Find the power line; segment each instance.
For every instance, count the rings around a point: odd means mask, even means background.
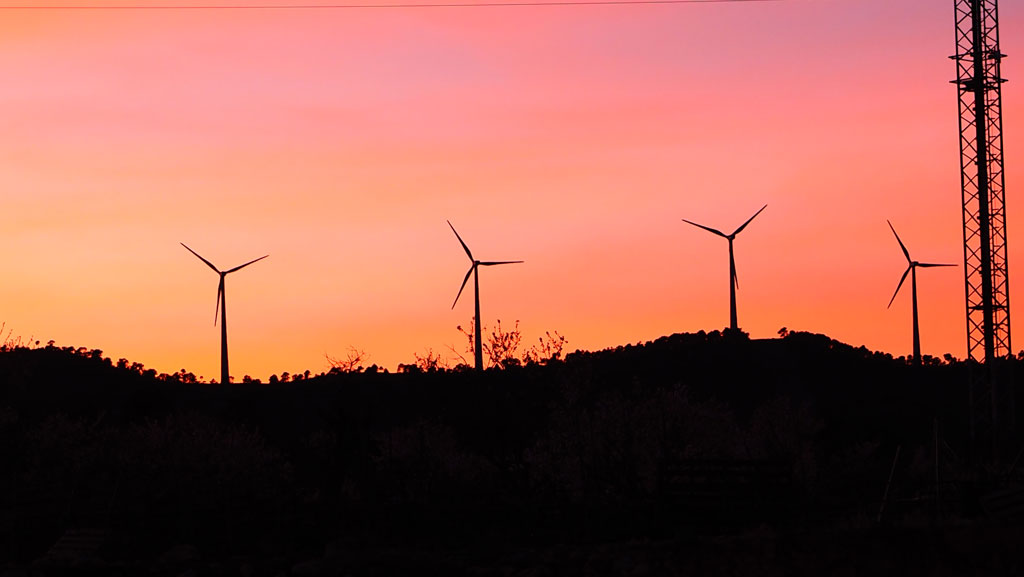
[[[332,4],[305,4],[297,5],[275,4],[217,5],[93,5],[89,6],[45,5],[0,6],[0,10],[53,11],[62,10],[93,10],[97,11],[118,10],[300,10],[327,9],[362,9],[385,8],[399,9],[412,8],[508,7],[565,6],[697,4],[706,3],[754,3],[777,2],[783,0],[549,0],[529,0],[521,1],[512,0],[508,1],[492,1],[457,3],[451,2],[435,3]]]

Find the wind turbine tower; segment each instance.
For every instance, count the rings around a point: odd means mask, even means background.
[[[217,303],[215,311],[215,325],[216,325],[219,312],[221,328],[221,383],[226,384],[230,382],[230,373],[229,369],[226,320],[226,303],[225,280],[226,275],[234,272],[258,261],[267,258],[269,254],[228,270],[224,271],[219,270],[216,266],[183,243],[180,244],[220,275],[217,298]]]
[[[467,245],[450,222],[448,222],[471,262],[471,266],[466,275],[451,309],[454,309],[471,275],[474,279],[475,311],[474,354],[475,369],[479,371],[483,369],[482,340],[482,326],[480,312],[480,306],[478,272],[479,266],[490,266],[521,263],[525,261],[480,261],[475,259]]]
[[[956,62],[959,103],[959,117],[968,358],[984,364],[971,381],[971,435],[978,444],[990,439],[993,460],[997,460],[997,446],[1013,428],[1013,400],[1010,386],[999,386],[994,369],[995,360],[1011,355],[1009,292],[1004,184],[1001,85],[1005,82],[1000,73],[1002,55],[999,45],[997,0],[954,0],[956,52],[951,58]]]
[[[683,221],[721,237],[726,238],[728,242],[728,246],[730,270],[730,327],[733,331],[738,329],[738,325],[736,301],[736,290],[738,287],[738,277],[736,271],[733,246],[733,242],[736,236],[746,228],[767,206],[766,204],[744,223],[733,232],[727,235],[718,230],[684,219]]]
[[[908,250],[896,232],[891,222],[887,221],[900,246],[908,264],[890,301],[887,308],[891,306],[909,274],[911,278],[912,304],[912,321],[913,351],[912,364],[921,365],[921,355],[917,291],[917,283],[916,272],[917,268],[947,267],[956,266],[951,264],[924,263],[912,260]]]

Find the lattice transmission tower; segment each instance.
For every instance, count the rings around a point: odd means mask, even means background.
[[[998,445],[1012,429],[1014,417],[1012,391],[1008,382],[1001,382],[996,369],[997,360],[1011,355],[1009,292],[1004,184],[1001,86],[1005,81],[1000,74],[1001,61],[1005,56],[999,49],[997,0],[954,0],[956,27],[956,54],[951,58],[956,61],[959,103],[962,197],[968,350],[968,358],[982,363],[971,380],[971,434],[976,443],[988,445],[992,452],[991,459],[998,459]]]

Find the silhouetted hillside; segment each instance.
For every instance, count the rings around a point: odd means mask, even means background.
[[[974,487],[965,483],[967,366],[933,360],[921,367],[809,333],[790,333],[781,339],[751,340],[742,332],[681,334],[603,351],[571,353],[564,360],[482,372],[466,371],[333,373],[285,383],[212,385],[194,382],[189,374],[158,375],[137,365],[104,359],[99,351],[47,348],[0,351],[0,457],[5,464],[3,514],[9,558],[23,562],[39,557],[68,528],[103,526],[118,536],[109,546],[117,557],[151,558],[172,543],[188,543],[216,551],[288,555],[316,543],[482,543],[497,540],[521,543],[581,542],[642,537],[733,533],[761,525],[778,528],[829,527],[875,519],[899,447],[887,518],[954,516],[968,518],[979,514]],[[940,442],[937,488],[934,425],[938,416]]]

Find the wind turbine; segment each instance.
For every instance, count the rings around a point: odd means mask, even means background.
[[[183,243],[180,244],[220,275],[217,298],[217,306],[215,310],[215,326],[217,322],[218,312],[221,320],[221,383],[226,384],[230,382],[227,339],[225,280],[226,275],[232,273],[258,261],[267,258],[269,254],[241,265],[225,271],[221,271],[209,261],[200,255]]]
[[[473,276],[474,282],[475,304],[475,321],[474,344],[475,370],[483,370],[482,339],[478,274],[478,266],[490,266],[521,263],[525,261],[480,261],[475,259],[470,250],[449,220],[447,221],[464,249],[472,264],[466,275],[451,309],[454,309],[471,275]]]
[[[738,287],[738,279],[735,264],[733,246],[733,242],[736,236],[748,226],[767,206],[766,204],[744,223],[732,233],[727,235],[718,230],[684,219],[683,221],[712,233],[728,240],[729,257],[730,267],[730,327],[733,331],[738,329],[736,302],[736,290]]]
[[[889,308],[900,290],[909,273],[911,275],[913,331],[913,356],[912,360],[913,364],[920,364],[921,360],[917,296],[916,271],[918,267],[926,268],[939,267],[951,267],[957,265],[951,264],[945,264],[923,263],[912,260],[908,250],[902,242],[891,222],[887,221],[897,240],[908,263],[908,267],[903,274],[895,292],[887,307]]]

